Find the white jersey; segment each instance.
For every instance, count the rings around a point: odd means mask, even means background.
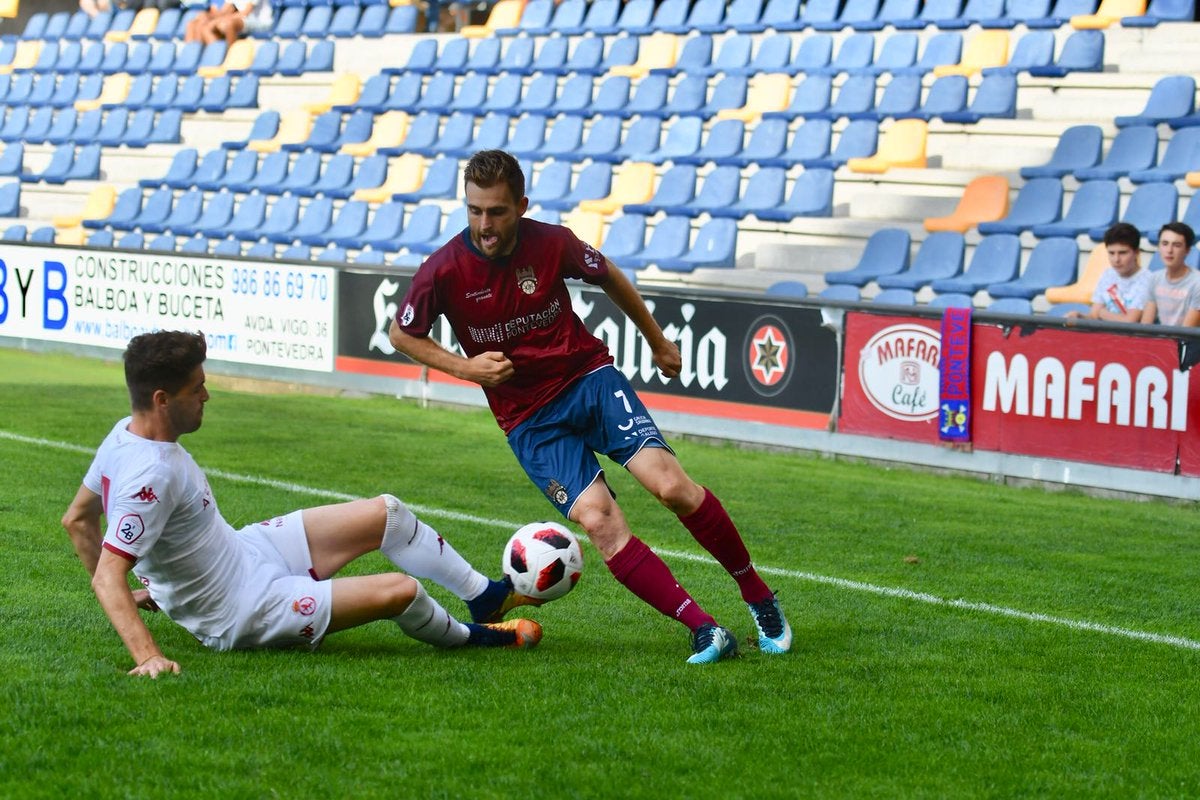
[[[203,473],[182,445],[145,439],[128,431],[132,416],[119,421],[101,445],[82,483],[102,498],[107,524],[103,547],[135,563],[134,573],[166,615],[198,637],[219,637],[235,625],[242,586],[252,577],[254,555],[221,515]]]

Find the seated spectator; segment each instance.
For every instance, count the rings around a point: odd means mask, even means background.
[[[1140,322],[1149,297],[1151,274],[1139,264],[1141,236],[1139,230],[1129,223],[1117,222],[1106,231],[1103,242],[1107,252],[1110,268],[1101,275],[1092,296],[1092,307],[1086,315],[1075,312],[1067,313],[1069,317],[1085,316],[1092,319],[1127,322]]]
[[[244,33],[253,33],[268,30],[272,24],[273,16],[270,0],[232,0],[219,6],[213,5],[198,15],[188,23],[185,33],[185,41],[198,41],[206,45],[223,39],[229,46]]]
[[[1200,274],[1188,266],[1185,260],[1195,242],[1195,233],[1191,227],[1181,222],[1171,222],[1162,227],[1159,238],[1159,254],[1166,268],[1153,274],[1150,286],[1150,295],[1141,318],[1142,323],[1192,327],[1200,325]]]
[[[81,10],[85,12],[90,17],[95,17],[99,14],[113,10],[113,4],[108,0],[80,0],[79,5]]]

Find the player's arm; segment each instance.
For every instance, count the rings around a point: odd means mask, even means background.
[[[661,328],[650,312],[640,294],[621,269],[606,259],[608,270],[608,278],[602,285],[603,290],[612,301],[635,325],[645,338],[651,349],[655,363],[667,378],[677,377],[682,364],[680,353],[676,344],[665,336]]]
[[[1129,309],[1124,312],[1116,312],[1108,310],[1100,305],[1099,312],[1093,317],[1101,320],[1121,322],[1137,322],[1141,320],[1145,309]]]
[[[469,358],[450,352],[427,336],[421,337],[410,335],[401,330],[394,318],[389,330],[389,341],[395,349],[417,362],[460,379],[476,383],[486,387],[496,386],[510,379],[514,371],[512,362],[503,352],[488,351]]]
[[[130,675],[155,677],[165,673],[178,673],[180,669],[177,663],[165,658],[138,612],[138,608],[128,582],[128,574],[133,564],[125,558],[102,548],[92,580],[92,587],[103,609],[137,665],[130,671]]]
[[[71,539],[78,557],[91,576],[95,575],[104,533],[100,523],[102,511],[102,498],[82,484],[61,521]],[[149,611],[159,610],[146,589],[138,589],[133,592],[135,601],[138,607]]]
[[[1200,309],[1192,308],[1186,312],[1182,325],[1184,327],[1196,327],[1200,326]]]
[[[1146,303],[1146,306],[1142,309],[1141,319],[1141,323],[1146,324],[1155,324],[1157,313],[1157,307],[1155,301],[1151,300]]]

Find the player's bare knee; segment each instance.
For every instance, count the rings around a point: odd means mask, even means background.
[[[656,499],[663,505],[677,515],[686,515],[695,510],[703,500],[704,493],[702,488],[688,477],[685,473],[662,475],[653,486],[647,487]]]
[[[389,576],[390,580],[384,590],[386,603],[389,608],[389,614],[393,616],[401,614],[410,606],[417,594],[418,584],[414,578],[401,573],[394,573]]]

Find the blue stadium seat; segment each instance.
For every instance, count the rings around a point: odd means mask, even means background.
[[[678,216],[667,216],[656,224],[650,234],[649,239],[640,251],[624,255],[618,254],[616,258],[609,252],[604,253],[618,266],[624,268],[642,268],[665,258],[680,258],[687,250],[690,238],[691,218]]]
[[[570,162],[562,161],[552,161],[543,166],[535,175],[528,175],[527,196],[531,206],[551,207],[547,204],[558,203],[570,192],[572,177],[572,166]]]
[[[379,249],[388,249],[392,241],[399,236],[404,226],[404,204],[395,202],[381,204],[371,215],[369,224],[364,225],[357,233],[344,235],[331,229],[329,241],[349,248],[362,249],[368,246]]]
[[[769,29],[778,30],[780,25],[791,23],[799,17],[801,3],[800,0],[767,0],[757,20],[750,22],[735,22],[730,26],[739,33],[760,33]]]
[[[336,38],[344,38],[356,35],[358,28],[360,9],[354,5],[342,5],[336,9],[327,29],[327,35]]]
[[[507,142],[504,146],[509,153],[519,158],[533,157],[539,153],[545,138],[547,117],[532,115],[519,118],[513,128]]]
[[[768,286],[764,293],[768,296],[777,297],[805,298],[809,294],[807,285],[799,281],[779,281]]]
[[[222,230],[229,224],[233,216],[235,194],[228,191],[222,191],[213,194],[207,198],[199,217],[191,223],[178,224],[173,228],[178,236],[194,236],[199,235],[207,239],[207,232]]]
[[[310,39],[321,39],[329,35],[330,26],[332,22],[333,12],[331,6],[317,6],[309,7],[299,31],[299,36]]]
[[[362,159],[355,169],[352,157],[350,161],[351,176],[343,186],[335,186],[338,173],[331,173],[332,160],[323,173],[319,185],[315,188],[325,195],[339,199],[347,199],[360,189],[376,188],[382,186],[386,179],[388,171],[388,156],[378,153]],[[335,160],[341,157],[335,156]]]
[[[41,172],[23,171],[18,176],[21,181],[34,183],[44,180],[50,183],[62,184],[75,159],[75,146],[71,144],[66,144],[58,147],[54,150],[48,163]],[[11,148],[22,143],[19,142],[14,142],[7,147]]]
[[[53,226],[43,226],[34,230],[29,234],[28,241],[31,243],[38,243],[51,244],[55,243],[57,232]]]
[[[562,36],[545,40],[527,70],[522,70],[520,74],[532,73],[540,75],[549,74],[560,75],[573,71],[567,67],[568,49],[568,40]],[[591,51],[594,55],[594,63],[598,65],[603,46],[602,42],[597,39],[588,39],[594,43]],[[490,74],[496,71],[496,67],[480,70],[486,74]]]
[[[912,67],[900,67],[892,70],[893,74],[905,74],[912,73],[922,75],[932,71],[938,66],[956,64],[960,62],[963,44],[962,35],[959,31],[944,31],[931,36],[925,43],[919,59]]]
[[[102,152],[100,145],[96,144],[89,144],[81,147],[75,156],[75,160],[65,175],[60,179],[52,179],[48,176],[43,176],[43,180],[49,183],[65,183],[73,181],[96,180],[100,178],[100,163]]]
[[[173,205],[173,191],[167,188],[160,188],[153,191],[144,198],[141,208],[136,216],[126,221],[114,221],[110,215],[108,226],[118,230],[132,230],[137,229],[146,230],[148,226],[153,227],[168,217]]]
[[[322,160],[321,153],[314,151],[305,151],[299,153],[289,165],[286,174],[281,180],[268,183],[275,173],[273,169],[267,169],[269,156],[263,162],[254,181],[250,184],[252,188],[271,194],[279,194],[290,193],[299,196],[304,196],[308,194],[320,175]]]
[[[634,64],[638,56],[639,42],[638,36],[622,36],[609,41],[606,52],[597,69],[597,74],[607,73],[615,66],[622,66]],[[645,1],[643,0],[631,0],[626,5],[626,9]]]
[[[559,38],[571,35],[570,31],[578,31],[584,23],[590,10],[590,4],[584,0],[566,0],[557,4],[552,18],[548,26],[533,35],[544,36],[550,36],[558,34]]]
[[[24,148],[24,143],[17,141],[6,145],[2,155],[0,155],[0,176],[7,177],[17,177],[23,172]]]
[[[648,161],[655,164],[661,164],[667,161],[679,162],[697,153],[700,148],[703,134],[704,122],[700,117],[688,116],[677,120],[668,127],[658,147],[652,151],[629,154],[635,160]]]
[[[173,180],[163,180],[160,185],[165,185],[172,188],[181,189],[194,185],[207,191],[212,191],[222,187],[227,164],[227,159],[225,151],[221,149],[207,151],[197,164],[194,172],[183,182],[177,182]]]
[[[694,30],[704,34],[722,33],[727,29],[724,23],[726,8],[725,0],[695,0],[683,25],[672,29],[664,28],[662,29],[678,34],[684,34]]]
[[[704,105],[694,110],[686,110],[680,109],[677,113],[682,116],[689,117],[701,117],[707,119],[715,117],[720,111],[745,107],[748,89],[748,77],[730,75],[720,79],[713,89]]]
[[[625,106],[617,110],[618,115],[627,118],[657,112],[666,107],[670,80],[666,74],[652,74],[639,81],[636,89]]]
[[[12,109],[8,116],[4,119],[4,123],[0,130],[0,141],[9,142],[14,142],[22,140],[30,119],[30,108],[23,106]]]
[[[928,89],[924,101],[917,110],[900,116],[900,118],[916,118],[926,120],[961,112],[966,108],[969,85],[968,78],[960,75],[945,75],[935,79]]]
[[[704,223],[697,232],[690,248],[679,257],[658,257],[653,263],[661,270],[677,272],[691,272],[699,268],[710,268],[733,269],[736,264],[737,222],[731,219],[713,218]]]
[[[878,143],[879,124],[876,120],[863,119],[861,120],[852,120],[841,133],[832,151],[828,156],[807,159],[802,162],[805,167],[835,169],[845,164],[850,158],[865,157],[872,155],[876,152]]]
[[[1189,75],[1174,75],[1160,78],[1155,84],[1142,111],[1135,115],[1118,116],[1113,120],[1119,129],[1131,126],[1152,126],[1178,118],[1190,115],[1195,111],[1195,102],[1196,86],[1195,79]]]
[[[30,115],[27,126],[20,137],[28,144],[39,144],[43,142],[53,126],[55,110],[49,106],[38,108]]]
[[[920,105],[921,85],[921,77],[914,75],[897,75],[887,84],[874,108],[866,111],[849,113],[844,116],[850,119],[873,119],[879,121],[890,118],[898,118],[909,115],[917,111]]]
[[[982,238],[976,246],[970,262],[962,274],[953,277],[934,279],[929,286],[937,293],[961,293],[969,296],[991,284],[1007,282],[1016,278],[1020,267],[1021,244],[1018,236],[1014,234],[995,234]]]
[[[242,245],[240,241],[236,239],[231,238],[227,239],[223,239],[213,246],[212,253],[215,256],[240,256],[242,253]]]
[[[61,38],[68,40],[79,40],[83,38],[92,19],[84,12],[80,9],[71,15],[63,32]]]
[[[762,119],[754,128],[743,148],[737,153],[724,159],[719,163],[732,164],[743,168],[754,164],[762,165],[764,161],[781,158],[788,143],[788,122],[784,119]]]
[[[904,306],[910,306],[915,304],[915,295],[913,290],[904,288],[889,288],[881,291],[871,299],[872,303],[879,305]]]
[[[870,236],[856,265],[848,270],[832,271],[825,274],[826,283],[833,285],[848,285],[860,288],[873,280],[883,276],[897,274],[907,269],[910,262],[911,237],[907,230],[899,228],[885,228],[876,231]]]
[[[1017,81],[1016,75],[1000,73],[984,76],[967,108],[963,111],[942,113],[941,118],[944,122],[973,124],[984,118],[1002,119],[1012,119],[1016,117]]]
[[[640,252],[644,248],[645,240],[646,220],[645,215],[627,212],[613,220],[606,232],[600,249],[606,256],[616,264],[622,259]]]
[[[412,210],[401,232],[393,241],[389,250],[404,250],[421,246],[440,237],[442,212],[440,207],[426,204],[418,206]]]
[[[200,255],[207,255],[209,247],[208,238],[201,236],[195,236],[180,242],[178,249],[180,253]]]
[[[791,20],[778,22],[772,27],[777,31],[800,31],[810,28],[816,23],[823,23],[832,22],[836,17],[841,4],[836,0],[806,0],[796,17]]]
[[[386,262],[386,252],[383,250],[369,250],[362,250],[354,259],[354,264],[383,266]]]
[[[139,231],[130,231],[123,235],[120,240],[115,243],[115,247],[123,249],[138,250],[144,249],[145,245],[145,235]]]
[[[839,88],[837,95],[827,109],[807,114],[808,118],[819,118],[838,119],[843,117],[862,116],[874,109],[876,90],[875,76],[868,74],[857,74],[849,77]]]
[[[708,78],[703,75],[688,75],[680,79],[669,92],[669,98],[662,108],[657,110],[649,110],[645,112],[645,116],[654,116],[666,118],[679,115],[700,114],[700,110],[707,100],[708,90]]]
[[[267,110],[259,113],[254,122],[248,136],[244,140],[226,141],[221,144],[224,149],[243,149],[250,141],[273,138],[277,133],[280,121],[280,115],[278,111],[272,110]]]
[[[870,25],[875,21],[880,9],[880,0],[845,0],[835,18],[829,21],[815,21],[811,27],[815,30],[825,30],[834,31],[849,27],[857,28],[861,25]]]
[[[147,73],[160,76],[172,73],[177,55],[176,44],[170,40],[156,45],[150,62],[146,68]]]
[[[882,289],[905,289],[916,291],[937,279],[944,279],[956,277],[962,273],[965,255],[965,240],[963,234],[956,232],[943,231],[929,234],[921,244],[908,269],[899,273],[880,276],[875,280]]]
[[[1121,191],[1115,180],[1095,180],[1085,182],[1079,186],[1066,212],[1058,222],[1052,222],[1033,226],[1033,235],[1043,239],[1054,236],[1077,236],[1085,233],[1093,228],[1107,227],[1117,221],[1117,208],[1121,198]],[[984,231],[981,223],[979,231]]]
[[[1004,0],[967,0],[966,4],[958,15],[942,19],[936,19],[935,24],[942,29],[967,28],[974,24],[986,24],[1004,17]]]
[[[1053,62],[1055,43],[1053,31],[1038,30],[1027,32],[1017,42],[1006,64],[1001,66],[987,67],[981,71],[985,77],[999,73],[1014,74],[1051,66]]]
[[[1095,125],[1073,125],[1063,132],[1049,160],[1041,165],[1022,167],[1020,171],[1021,176],[1028,179],[1046,177],[1060,178],[1076,171],[1097,165],[1101,161],[1103,142],[1103,133],[1100,127]]]
[[[936,295],[928,304],[929,308],[937,309],[954,308],[973,308],[973,299],[971,295],[962,293],[949,292]]]
[[[1102,161],[1098,165],[1075,170],[1074,175],[1078,181],[1087,181],[1096,179],[1115,180],[1135,171],[1149,169],[1155,166],[1157,160],[1158,140],[1157,130],[1153,126],[1142,125],[1119,130]]]
[[[264,239],[273,242],[277,242],[277,237],[287,234],[295,227],[299,218],[300,209],[299,198],[291,195],[284,195],[275,198],[260,225],[248,230],[230,230],[235,237],[243,241],[256,242]]]
[[[523,114],[534,114],[554,116],[561,111],[557,105],[559,98],[558,84],[559,76],[555,74],[536,75],[531,81],[527,89],[523,89],[522,77],[518,75],[506,75],[497,80],[486,102],[481,106],[484,112],[510,113],[515,116]],[[588,76],[575,76],[567,82],[575,81],[577,95],[582,88],[582,97],[563,94],[576,107],[564,106],[562,110],[577,110],[581,114],[586,113],[586,106],[590,105],[592,77]]]
[[[859,73],[869,71],[874,59],[875,36],[869,33],[854,33],[842,40],[835,56],[828,65],[810,70],[808,74],[830,74],[834,75],[844,72]]]
[[[654,7],[652,16],[640,25],[634,20],[627,21],[623,27],[626,32],[640,36],[646,36],[657,32],[680,33],[686,31],[686,21],[690,4],[689,0],[663,0]],[[627,5],[638,4],[642,0],[631,0]],[[624,13],[618,21],[618,27],[624,18]]]
[[[121,145],[124,141],[130,117],[129,110],[122,107],[118,107],[111,110],[107,113],[99,131],[92,141],[97,142],[105,146],[116,147]],[[145,111],[153,112],[150,108]]]
[[[452,199],[457,196],[458,188],[458,160],[454,158],[445,156],[439,156],[427,167],[422,185],[415,193],[398,193],[393,195],[392,200],[408,203],[415,203],[423,200],[444,199]]]
[[[1022,315],[1031,315],[1033,311],[1030,299],[1015,297],[1003,297],[992,302],[987,306],[987,311],[994,313],[1000,313]]]
[[[865,31],[878,31],[887,26],[897,27],[902,24],[913,21],[918,15],[919,0],[885,0],[873,19],[860,20],[852,23],[852,27],[856,30]]]
[[[650,74],[669,76],[680,74],[711,74],[722,71],[714,67],[713,60],[714,46],[712,36],[702,34],[697,36],[690,37],[685,40],[673,65],[665,68],[657,68],[650,70]],[[748,36],[736,35],[726,38],[721,48],[721,54],[731,47],[729,57],[735,63],[745,64],[749,56],[751,43]]]
[[[333,213],[333,199],[328,197],[316,197],[305,206],[295,226],[288,233],[270,237],[272,241],[284,243],[292,241],[311,246],[324,245],[332,233],[335,224],[341,223],[343,232],[360,232],[365,225],[368,207],[366,203],[358,201],[350,201],[345,204],[335,220]]]
[[[621,118],[614,116],[603,116],[593,122],[587,133],[575,160],[591,159],[613,163],[629,160],[640,160],[640,154],[656,151],[659,146],[661,135],[662,121],[654,117],[644,117],[634,121],[622,140],[621,135]]]
[[[451,237],[461,232],[466,226],[467,220],[465,207],[460,206],[442,217],[440,228],[434,237],[425,241],[416,241],[406,245],[406,249],[414,253],[428,254],[433,252]]]
[[[757,209],[753,212],[759,219],[786,222],[797,217],[832,216],[833,206],[834,174],[832,170],[824,169],[807,169],[796,178],[785,201],[776,207],[765,207]]]
[[[1125,27],[1155,27],[1161,22],[1189,22],[1195,19],[1195,0],[1151,0],[1144,15],[1123,17],[1120,24]]]
[[[1078,246],[1073,238],[1044,238],[1034,248],[1023,271],[1015,280],[989,285],[986,292],[994,298],[1015,297],[1030,300],[1042,293],[1049,287],[1069,285],[1075,280],[1078,268]]]
[[[414,4],[407,6],[403,5],[391,8],[385,28],[385,34],[410,34],[415,32],[418,14],[418,7]]]
[[[832,80],[829,76],[813,75],[804,79],[793,91],[788,107],[782,111],[770,111],[763,114],[763,120],[778,118],[784,119],[805,118],[814,118],[827,115],[832,96]]]
[[[857,285],[843,284],[836,284],[827,287],[818,293],[818,298],[824,300],[828,300],[850,302],[856,302],[860,300],[860,289]]]
[[[833,37],[829,34],[821,33],[804,37],[798,46],[794,48],[791,60],[784,71],[792,75],[802,74],[809,75],[818,70],[824,70],[830,65],[833,54]]]
[[[562,211],[574,209],[583,200],[604,198],[610,194],[612,181],[612,164],[596,162],[584,167],[575,178],[570,191],[560,198],[543,200],[539,203],[542,207]]]
[[[1002,14],[997,17],[981,21],[981,27],[995,29],[999,28],[1011,29],[1020,24],[1025,24],[1027,20],[1039,20],[1047,18],[1050,14],[1051,0],[1006,0]]]
[[[1040,77],[1062,77],[1074,71],[1091,72],[1103,71],[1104,48],[1105,38],[1102,30],[1077,30],[1068,37],[1063,44],[1057,59],[1049,65],[1038,67],[1032,67],[1028,71],[1031,76]]]
[[[1156,167],[1149,169],[1131,171],[1127,177],[1134,183],[1143,183],[1161,181],[1174,181],[1183,178],[1188,172],[1200,170],[1200,128],[1183,128],[1173,135]]]
[[[1008,214],[1001,220],[978,223],[979,232],[985,235],[1001,233],[1016,234],[1032,229],[1036,226],[1054,223],[1061,219],[1063,199],[1063,187],[1061,181],[1056,178],[1033,178],[1022,186],[1010,207]]]
[[[787,72],[791,57],[792,47],[791,37],[786,34],[772,34],[759,39],[757,48],[750,59],[740,66],[733,63],[727,65],[721,64],[720,69],[715,65],[710,65],[711,73],[720,72],[727,74],[749,76],[765,72]],[[722,58],[724,46],[718,55],[718,61]],[[754,42],[750,37],[746,37],[746,41]],[[707,69],[705,74],[710,74]]]
[[[1124,211],[1120,216],[1120,221],[1133,225],[1144,236],[1154,242],[1162,225],[1177,219],[1179,195],[1173,183],[1168,182],[1142,183],[1133,192]],[[1087,233],[1094,241],[1101,242],[1109,225],[1092,227]]]
[[[867,67],[862,69],[850,70],[852,74],[856,72],[869,72],[876,75],[896,73],[897,71],[908,70],[915,66],[919,47],[919,38],[917,34],[912,32],[897,32],[885,39],[874,61]]]
[[[320,167],[319,177],[305,186],[297,186],[293,192],[303,197],[324,196],[334,198],[348,196],[347,188],[354,175],[354,156],[339,153],[334,155]]]
[[[701,164],[709,162],[722,163],[741,152],[745,133],[745,123],[740,120],[724,119],[713,123],[699,148],[691,153],[686,153],[671,159],[674,164]]]
[[[551,158],[565,158],[579,150],[583,139],[584,122],[582,117],[574,116],[563,116],[554,119],[551,127],[536,155],[538,159]]]
[[[552,0],[528,0],[523,9],[516,27],[495,29],[494,34],[501,36],[509,36],[523,34],[528,36],[547,35],[549,25],[554,14],[555,4]]]
[[[290,153],[282,151],[267,154],[260,163],[258,154],[253,151],[242,151],[232,158],[223,177],[217,187],[223,187],[236,192],[244,193],[252,191],[270,191],[284,180],[288,174]]]
[[[725,206],[711,209],[708,213],[715,217],[725,217],[737,220],[753,215],[765,219],[759,213],[766,214],[776,211],[784,205],[787,179],[785,169],[766,167],[758,170],[746,180],[745,188],[734,202]]]
[[[141,224],[143,232],[154,233],[180,232],[178,228],[195,223],[201,215],[204,203],[204,193],[198,189],[192,189],[185,192],[177,198],[168,216],[163,220]]]
[[[741,193],[741,172],[736,166],[720,166],[713,169],[706,175],[692,198],[686,202],[678,205],[662,205],[661,210],[672,216],[696,217],[705,214],[712,214],[736,204]]]
[[[694,199],[697,182],[697,168],[692,165],[681,164],[673,166],[663,173],[650,200],[646,203],[626,205],[623,210],[627,214],[650,215],[669,208],[676,208],[686,205]],[[642,243],[639,239],[639,250]]]
[[[621,0],[592,0],[588,3],[587,13],[579,25],[568,27],[559,27],[557,32],[565,36],[580,36],[589,32],[598,32],[604,29],[614,29],[621,12],[622,6]],[[600,39],[600,35],[594,38]]]
[[[277,258],[276,247],[274,243],[268,241],[266,242],[256,242],[246,249],[245,257],[249,258],[273,260]],[[303,259],[307,261],[307,248],[305,248]],[[300,258],[299,253],[294,253],[294,257]]]
[[[89,236],[87,240],[88,245],[94,247],[109,247],[113,246],[114,240],[114,235],[112,231],[108,230],[99,230]]]

